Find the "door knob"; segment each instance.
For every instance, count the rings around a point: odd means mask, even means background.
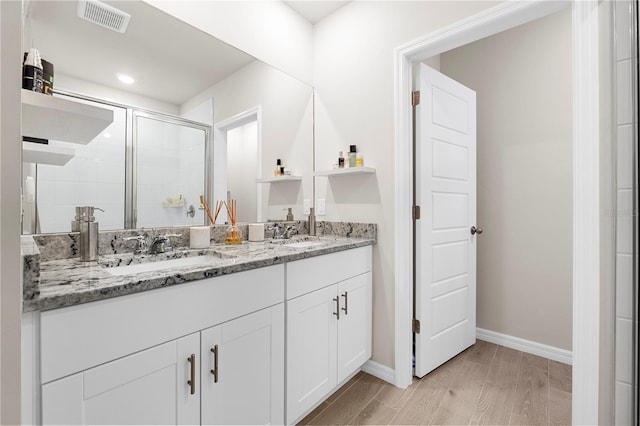
[[[471,235],[479,234],[477,235],[482,234],[483,230],[483,229],[479,227],[477,228],[474,226],[473,225],[470,229]]]

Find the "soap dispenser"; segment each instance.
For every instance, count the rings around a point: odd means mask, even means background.
[[[104,211],[102,209],[91,206],[81,206],[76,208],[76,214],[75,219],[72,223],[72,229],[76,227],[80,234],[79,243],[81,261],[94,261],[98,259],[98,222],[95,223],[94,210]]]

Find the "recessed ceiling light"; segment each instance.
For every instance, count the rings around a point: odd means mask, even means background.
[[[118,74],[117,77],[122,83],[127,84],[133,84],[135,81],[135,79],[130,76],[123,74]]]
[[[105,132],[103,135],[103,137],[107,139],[111,138],[111,134],[109,132]]]

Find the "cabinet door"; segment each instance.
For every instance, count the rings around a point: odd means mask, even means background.
[[[337,300],[337,286],[333,285],[287,301],[287,423],[292,423],[301,415],[320,401],[336,386]]]
[[[191,354],[197,355],[199,350],[198,333],[128,356],[89,370],[46,384],[42,386],[42,419],[45,424],[199,424],[199,394],[197,385],[193,388],[197,391],[192,395],[187,381],[191,376],[190,364],[187,360]],[[196,375],[199,372],[196,359]]]
[[[338,345],[337,359],[338,378],[336,382],[340,383],[361,367],[371,356],[372,310],[372,283],[371,272],[338,283],[338,293],[340,300],[340,319],[338,323]]]
[[[282,424],[284,420],[284,303],[247,315],[201,332],[202,392],[202,424]]]

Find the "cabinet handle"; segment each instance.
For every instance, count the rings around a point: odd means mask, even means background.
[[[218,345],[216,345],[210,350],[213,354],[214,360],[214,368],[210,371],[211,373],[214,377],[214,383],[218,383]]]
[[[340,318],[340,308],[339,297],[337,297],[332,299],[335,303],[336,301],[336,312],[333,313],[337,318],[338,321]]]
[[[348,293],[346,290],[342,296],[343,298],[344,296],[344,307],[341,309],[344,311],[344,315],[348,315]]]
[[[195,354],[191,354],[191,356],[186,360],[191,364],[190,367],[190,372],[191,378],[187,382],[187,383],[190,387],[190,391],[191,395],[195,395],[196,381],[196,363]]]

